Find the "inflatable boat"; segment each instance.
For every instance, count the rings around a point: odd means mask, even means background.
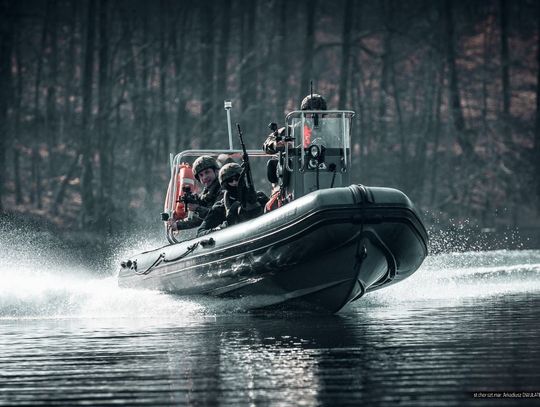
[[[135,255],[122,262],[118,278],[120,287],[153,289],[180,295],[208,295],[241,299],[247,308],[281,307],[323,310],[334,313],[371,291],[399,282],[416,271],[427,255],[428,236],[417,211],[407,196],[396,189],[349,184],[351,167],[350,146],[350,127],[353,111],[302,111],[289,114],[286,120],[288,134],[284,149],[276,156],[270,156],[258,151],[251,151],[248,155],[268,160],[267,176],[289,198],[288,203],[257,218],[198,237],[182,241],[167,229],[167,234],[170,244],[154,250]],[[183,152],[171,160],[171,178],[165,204],[166,212],[173,213],[180,193],[179,171],[189,158],[205,154],[226,154],[238,158],[240,151],[230,149],[222,151],[207,150]]]

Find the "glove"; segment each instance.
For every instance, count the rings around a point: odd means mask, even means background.
[[[231,206],[227,212],[226,217],[226,221],[229,225],[237,223],[239,214],[239,210],[241,209],[241,204],[239,201],[235,201]]]
[[[246,207],[241,207],[239,208],[238,217],[240,221],[244,221],[252,219],[262,214],[263,210],[262,206],[257,202],[253,204],[247,204]]]

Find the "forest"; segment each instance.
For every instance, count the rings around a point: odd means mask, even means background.
[[[228,148],[224,100],[231,100],[233,120],[242,124],[248,149],[260,149],[272,122],[283,123],[286,112],[299,109],[300,100],[312,89],[326,98],[329,108],[355,110],[352,139],[355,183],[401,188],[423,212],[426,222],[441,224],[471,223],[485,229],[540,226],[540,3],[532,0],[400,0],[197,0],[0,0],[0,209],[3,214],[21,214],[31,219],[45,219],[61,228],[115,234],[128,224],[158,224],[169,177],[169,154],[190,148]]]

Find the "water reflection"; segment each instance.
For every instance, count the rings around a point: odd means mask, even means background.
[[[418,304],[402,305],[408,312],[399,312],[400,305],[384,307],[362,304],[342,316],[324,317],[288,314],[259,316],[243,314],[223,315],[197,315],[181,320],[155,320],[97,319],[91,323],[82,319],[36,320],[4,320],[0,322],[0,404],[101,404],[256,405],[265,404],[288,405],[334,405],[363,403],[421,405],[472,403],[471,392],[534,390],[540,378],[540,354],[536,336],[540,329],[540,297],[537,292],[484,300],[468,300],[456,306],[423,307]]]
[[[204,333],[190,338],[191,349],[187,350],[183,340],[176,342],[176,346],[169,350],[169,371],[176,372],[177,384],[188,380],[191,387],[187,393],[175,392],[175,401],[203,404],[243,405],[247,403],[273,402],[279,404],[315,405],[321,389],[324,385],[318,364],[318,359],[323,349],[346,343],[353,343],[342,318],[338,317],[291,319],[260,317],[245,315],[231,317],[218,317],[214,323],[207,326]],[[200,341],[194,346],[194,340]],[[330,330],[334,335],[327,335]]]
[[[468,254],[440,256],[429,260],[424,268],[402,284],[370,294],[337,317],[294,313],[254,314],[239,311],[237,302],[194,298],[180,298],[144,291],[117,289],[109,280],[81,279],[63,280],[64,286],[59,285],[55,276],[5,271],[6,283],[0,290],[0,405],[79,404],[102,405],[124,404],[133,405],[357,405],[361,404],[421,406],[477,404],[492,405],[491,401],[472,399],[472,392],[517,391],[537,391],[540,380],[540,349],[536,342],[540,329],[540,252],[501,253],[477,255]],[[514,405],[516,400],[508,399],[496,403]]]

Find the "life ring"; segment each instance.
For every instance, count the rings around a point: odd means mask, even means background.
[[[184,204],[181,199],[183,193],[188,190],[193,194],[199,193],[199,186],[193,174],[192,167],[186,163],[180,163],[173,174],[174,180],[169,185],[165,202],[165,212],[168,212],[172,208],[174,208],[172,212],[172,219],[176,221],[184,219],[188,216],[188,212],[186,209]]]

